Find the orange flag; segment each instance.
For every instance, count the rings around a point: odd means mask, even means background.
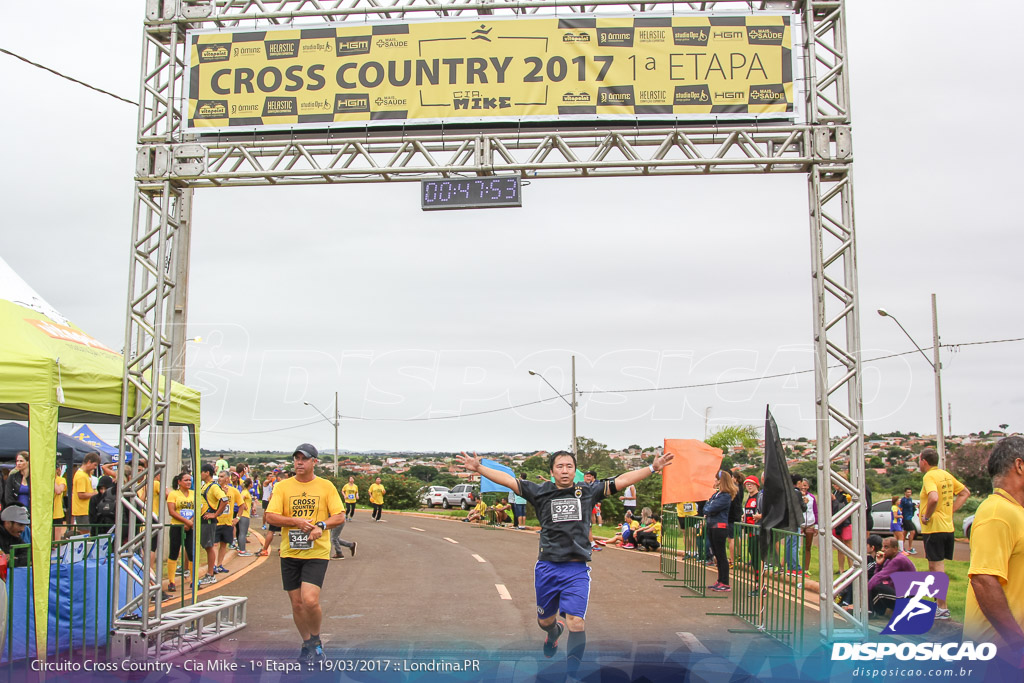
[[[663,471],[662,496],[662,505],[681,502],[704,501],[711,496],[723,455],[722,450],[712,447],[701,441],[692,439],[665,439],[664,444],[664,452],[674,454],[675,458]]]

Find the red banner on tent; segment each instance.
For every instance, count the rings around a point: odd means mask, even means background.
[[[664,452],[674,454],[675,458],[663,471],[662,496],[662,505],[682,502],[705,501],[712,495],[723,455],[722,450],[712,447],[701,441],[693,439],[665,439],[664,444]]]

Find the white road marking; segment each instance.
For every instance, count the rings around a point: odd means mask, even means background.
[[[420,528],[414,527],[409,527],[413,530],[424,532],[425,530]]]
[[[448,541],[454,544],[458,544],[458,541],[448,537],[444,537],[444,540]]]
[[[494,584],[502,600],[512,600],[511,596],[507,588],[502,584]]]
[[[486,561],[484,558],[477,554],[473,554],[472,557],[474,557],[478,562],[482,563],[486,563]]]
[[[704,654],[710,654],[710,652],[700,641],[696,636],[689,632],[677,632],[677,636],[683,641],[692,652]]]

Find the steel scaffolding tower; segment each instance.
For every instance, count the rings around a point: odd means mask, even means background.
[[[126,319],[124,389],[135,387],[138,405],[122,407],[121,448],[147,458],[149,467],[124,484],[118,522],[127,519],[127,538],[116,542],[119,575],[126,571],[141,587],[138,598],[115,606],[115,652],[141,657],[154,650],[153,635],[186,617],[198,624],[206,613],[194,607],[185,616],[160,612],[162,563],[150,564],[148,549],[153,534],[163,537],[164,497],[160,495],[158,521],[139,511],[132,492],[143,487],[150,491],[155,476],[167,483],[171,426],[169,420],[170,379],[180,379],[183,366],[192,194],[197,187],[395,182],[462,175],[517,174],[525,178],[802,173],[808,176],[815,356],[820,569],[821,633],[827,639],[859,638],[867,635],[866,547],[860,342],[852,184],[851,125],[845,27],[845,0],[760,0],[676,1],[631,4],[616,0],[576,3],[560,0],[147,0],[143,40],[129,293]],[[393,130],[347,128],[333,131],[194,135],[184,130],[186,30],[243,26],[254,31],[317,23],[453,16],[542,16],[554,13],[678,13],[693,12],[790,13],[801,30],[804,122],[605,125],[492,126]],[[854,544],[849,549],[831,535],[833,524],[851,518]],[[853,585],[854,611],[848,614],[833,603],[835,594]],[[851,558],[851,568],[832,580],[833,548]],[[852,499],[833,517],[827,496],[836,487]],[[848,476],[832,471],[835,463],[848,464]],[[157,581],[143,580],[151,570]]]

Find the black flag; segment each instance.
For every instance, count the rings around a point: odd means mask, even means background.
[[[762,529],[762,550],[770,543],[770,529],[781,529],[794,532],[799,530],[803,517],[799,498],[792,481],[775,421],[767,406],[765,428],[765,446],[762,507],[760,524]]]

